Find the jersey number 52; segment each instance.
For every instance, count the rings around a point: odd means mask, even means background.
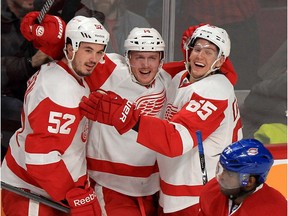
[[[55,112],[51,111],[49,117],[49,123],[53,125],[52,126],[48,126],[48,130],[51,134],[52,133],[58,134],[56,133],[65,134],[69,134],[71,130],[70,125],[73,124],[76,118],[74,115],[68,114],[64,114],[60,112]]]

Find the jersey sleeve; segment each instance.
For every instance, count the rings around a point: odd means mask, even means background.
[[[60,200],[64,198],[67,191],[72,188],[75,187],[74,182],[68,170],[66,165],[62,159],[62,157],[71,144],[79,123],[81,119],[79,109],[77,108],[67,108],[56,104],[48,98],[46,98],[28,115],[28,119],[32,132],[26,137],[25,146],[25,158],[27,169],[27,171],[42,188],[55,200]]]
[[[104,58],[105,63],[98,63],[93,72],[90,76],[85,77],[85,81],[86,81],[91,91],[94,91],[100,88],[102,88],[101,87],[111,75],[116,67],[116,65],[107,54],[104,57]]]
[[[228,100],[213,100],[202,97],[195,93],[191,96],[191,100],[184,105],[181,110],[174,115],[170,122],[164,120],[143,116],[140,120],[137,142],[161,154],[171,157],[175,157],[181,155],[190,150],[197,145],[196,131],[198,130],[202,131],[203,141],[218,128],[225,117],[224,112],[228,105]]]
[[[185,62],[183,61],[178,61],[176,62],[170,62],[163,64],[163,70],[167,72],[172,78],[177,74],[182,71],[185,70]]]

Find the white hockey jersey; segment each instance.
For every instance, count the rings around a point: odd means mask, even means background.
[[[87,152],[88,169],[90,177],[99,184],[103,186],[124,194],[132,196],[145,196],[153,194],[159,190],[159,178],[158,167],[156,163],[156,153],[150,149],[136,143],[137,133],[131,130],[120,136],[114,127],[105,125],[97,122],[93,122],[89,136]],[[86,78],[91,90],[102,89],[112,91],[134,103],[136,107],[141,109],[142,114],[150,116],[159,116],[164,104],[166,97],[166,89],[173,76],[162,69],[153,84],[149,87],[142,86],[132,81],[128,66],[125,61],[124,57],[117,54],[106,54],[105,59],[105,64],[98,64],[92,76]]]
[[[160,174],[160,204],[166,213],[182,210],[199,202],[199,196],[203,186],[202,175],[197,144],[196,130],[201,130],[203,137],[203,142],[208,180],[212,179],[215,175],[216,165],[220,154],[226,146],[242,138],[242,126],[237,101],[232,84],[229,81],[223,74],[215,74],[205,78],[192,84],[187,80],[188,73],[184,71],[175,76],[167,92],[167,102],[165,116],[166,121],[155,118],[141,117],[138,135],[138,142],[145,146],[158,152],[157,158]]]
[[[77,186],[84,186],[87,181],[86,150],[86,145],[88,134],[88,119],[80,115],[79,104],[83,95],[88,96],[90,92],[88,85],[85,81],[79,82],[73,75],[68,66],[61,61],[57,62],[52,62],[42,66],[40,71],[33,75],[28,82],[28,87],[25,95],[22,114],[22,127],[15,132],[10,141],[9,148],[2,165],[2,181],[21,188],[25,188],[42,195],[58,201],[65,199],[66,192]]]

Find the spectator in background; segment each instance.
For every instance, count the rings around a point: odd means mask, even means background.
[[[76,13],[77,15],[93,16],[93,15],[104,23],[104,27],[107,29],[111,36],[109,46],[108,44],[107,50],[108,54],[110,52],[117,53],[123,55],[125,54],[124,46],[124,42],[127,36],[134,27],[147,27],[145,28],[151,27],[149,23],[145,18],[126,9],[125,5],[123,0],[82,0],[82,2],[85,6]]]
[[[199,23],[211,23],[227,30],[229,34],[230,38],[233,43],[233,49],[236,51],[231,54],[230,58],[234,65],[239,77],[235,89],[250,89],[256,83],[260,81],[260,79],[257,74],[259,63],[259,33],[258,31],[256,15],[260,7],[258,1],[259,0],[214,0],[216,1],[204,0],[200,1],[196,0],[182,0],[182,13],[177,17],[176,24],[176,32],[182,32],[189,25],[195,25]],[[175,50],[179,50],[180,46],[180,43],[175,43]],[[176,41],[181,41],[180,39],[181,35],[175,34]],[[182,57],[180,51],[178,56],[174,56],[176,60]],[[182,20],[178,24],[177,20]]]
[[[20,31],[20,24],[22,19],[26,14],[34,9],[34,0],[3,0],[1,3],[1,127],[1,149],[3,150],[1,156],[5,155],[5,152],[11,135],[21,126],[20,121],[23,97],[26,89],[26,81],[38,70],[40,65],[48,61],[48,57],[43,52],[39,51],[33,47],[33,44],[24,39]]]
[[[287,41],[285,41],[272,57],[262,66],[258,72],[259,76],[264,80],[255,84],[246,98],[243,105],[240,108],[244,125],[243,130],[244,137],[254,137],[260,140],[266,144],[273,143],[287,143]]]
[[[227,216],[231,215],[236,216],[251,215],[272,216],[270,215],[287,216],[287,201],[281,193],[265,183],[267,176],[274,161],[272,155],[264,146],[261,142],[253,139],[243,139],[243,140],[233,143],[224,149],[220,156],[217,166],[216,177],[210,181],[205,186],[200,197],[200,209],[199,216]]]

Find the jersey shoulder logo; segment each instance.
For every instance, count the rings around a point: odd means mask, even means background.
[[[150,116],[154,116],[158,114],[163,106],[166,98],[166,94],[164,90],[161,92],[149,95],[146,95],[139,98],[135,101],[135,104],[137,108],[141,109],[141,114]]]

